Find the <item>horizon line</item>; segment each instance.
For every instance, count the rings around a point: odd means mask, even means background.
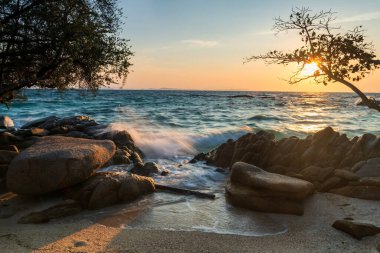
[[[292,91],[270,90],[245,90],[233,89],[227,90],[219,89],[221,90],[215,89],[192,89],[170,88],[141,88],[137,89],[133,88],[116,88],[100,87],[99,90],[106,90],[115,91],[119,90],[130,91],[204,91],[213,92],[211,91],[220,92],[262,92],[285,93],[350,93],[357,94],[353,91],[302,91],[304,90],[296,91]],[[61,91],[63,92],[71,90],[78,90],[87,91],[91,92],[92,91],[84,88],[68,88],[68,89]],[[54,90],[58,90],[54,88],[41,88],[35,87],[37,88],[27,88],[25,89],[34,90],[42,90],[47,89]],[[380,94],[380,91],[376,92],[370,92],[364,91],[364,93],[371,94]]]

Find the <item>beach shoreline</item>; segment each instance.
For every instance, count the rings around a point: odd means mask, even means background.
[[[379,252],[380,240],[380,234],[370,237],[366,237],[359,241],[342,232],[330,227],[336,219],[352,218],[356,220],[380,225],[380,205],[375,201],[350,198],[327,193],[317,193],[305,202],[305,214],[301,216],[278,214],[267,214],[271,218],[288,227],[287,232],[275,235],[259,236],[247,236],[207,233],[196,231],[174,231],[131,228],[123,229],[119,227],[104,226],[98,221],[94,222],[87,219],[78,218],[74,220],[60,219],[44,224],[17,224],[17,218],[22,214],[18,214],[13,217],[0,220],[0,244],[4,253],[11,252],[375,252]],[[118,218],[114,215],[113,220]]]

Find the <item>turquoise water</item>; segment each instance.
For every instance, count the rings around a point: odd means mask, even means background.
[[[210,149],[230,138],[236,138],[248,131],[256,131],[260,129],[273,130],[278,138],[293,135],[301,137],[325,127],[330,126],[351,136],[358,135],[368,132],[379,134],[380,113],[354,104],[358,97],[354,94],[346,93],[293,93],[271,92],[229,92],[207,91],[163,91],[101,90],[95,94],[88,92],[71,90],[64,93],[46,90],[28,90],[23,93],[28,96],[28,100],[14,102],[8,111],[3,105],[1,113],[6,114],[13,118],[17,126],[33,119],[51,115],[63,116],[78,115],[87,115],[104,124],[113,124],[115,128],[125,128],[129,130],[141,146],[154,157],[192,154]],[[378,93],[369,95],[379,97]]]
[[[224,185],[228,175],[202,163],[187,164],[194,154],[211,149],[231,138],[235,139],[248,132],[264,129],[273,131],[278,138],[294,135],[301,137],[330,125],[351,137],[369,132],[379,135],[380,113],[354,105],[357,98],[354,94],[344,93],[291,93],[269,92],[227,92],[205,91],[150,91],[102,90],[95,94],[81,91],[70,90],[64,93],[42,90],[26,90],[27,100],[19,100],[14,102],[9,110],[2,106],[1,113],[9,115],[18,127],[31,120],[52,115],[60,116],[87,115],[93,118],[99,123],[108,124],[115,129],[125,129],[129,131],[139,147],[144,151],[148,160],[156,162],[160,168],[169,171],[169,177],[155,176],[155,180],[163,184],[215,193],[218,198],[214,201],[163,193],[158,193],[146,197],[115,212],[112,208],[100,211],[98,215],[89,214],[88,219],[103,220],[104,216],[112,216],[114,221],[104,224],[125,228],[160,229],[200,231],[251,236],[258,236],[282,233],[287,232],[287,225],[279,223],[273,215],[248,211],[229,206],[224,197]],[[128,170],[130,166],[114,166],[106,170]],[[131,218],[137,211],[138,217]],[[370,96],[379,97],[378,93]]]

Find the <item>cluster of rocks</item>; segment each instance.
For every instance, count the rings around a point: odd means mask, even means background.
[[[83,208],[99,208],[118,203],[131,201],[142,195],[155,191],[153,179],[128,173],[110,172],[98,173],[99,169],[107,166],[121,164],[130,164],[133,168],[131,172],[147,176],[161,172],[155,163],[143,163],[143,154],[127,131],[112,131],[107,126],[98,124],[87,116],[79,116],[60,118],[53,116],[40,119],[27,123],[19,129],[15,128],[13,122],[9,117],[3,116],[0,120],[0,192],[9,191],[20,195],[37,196],[59,191],[64,192],[66,198],[70,199],[76,203],[66,203],[47,210],[42,213],[34,213],[20,221],[24,222],[30,220],[43,220],[52,215],[59,216],[76,210]]]
[[[155,192],[154,182],[152,178],[144,177],[127,173],[128,172],[100,172],[91,177],[87,180],[70,188],[66,189],[65,196],[66,200],[61,203],[41,211],[34,212],[27,214],[19,219],[19,223],[40,223],[47,222],[50,220],[75,214],[85,209],[98,209],[119,203],[125,203],[130,202],[144,195]]]
[[[261,131],[255,134],[249,133],[241,137],[237,141],[230,140],[210,152],[198,154],[191,162],[204,161],[211,165],[227,168],[240,161],[257,166],[269,172],[285,175],[305,180],[313,183],[316,189],[321,192],[330,192],[351,197],[375,200],[380,200],[380,138],[372,134],[368,134],[350,139],[345,135],[334,131],[330,126],[320,131],[303,139],[292,137],[282,139],[277,141],[273,133],[265,131]]]
[[[277,213],[284,213],[302,215],[304,211],[303,205],[303,201],[314,192],[314,185],[309,182],[299,179],[273,173],[267,172],[255,166],[241,162],[237,162],[232,167],[230,176],[230,180],[227,184],[226,189],[227,196],[232,204],[242,207],[258,211]]]

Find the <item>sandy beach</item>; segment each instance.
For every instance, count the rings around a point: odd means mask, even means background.
[[[281,234],[256,237],[216,234],[193,231],[163,231],[135,229],[120,229],[113,220],[120,218],[115,215],[103,218],[94,222],[87,219],[81,219],[79,214],[73,218],[56,220],[46,224],[36,225],[27,225],[17,224],[17,219],[26,212],[22,211],[10,218],[0,220],[0,234],[1,252],[5,253],[12,252],[374,252],[380,252],[380,235],[364,238],[359,241],[340,231],[334,229],[330,225],[337,219],[352,218],[357,221],[369,222],[380,226],[380,204],[376,201],[348,198],[332,194],[325,193],[323,194],[316,194],[306,202],[305,214],[303,216],[267,214],[273,219],[288,227],[287,232]],[[106,226],[101,224],[107,224],[112,226]]]

